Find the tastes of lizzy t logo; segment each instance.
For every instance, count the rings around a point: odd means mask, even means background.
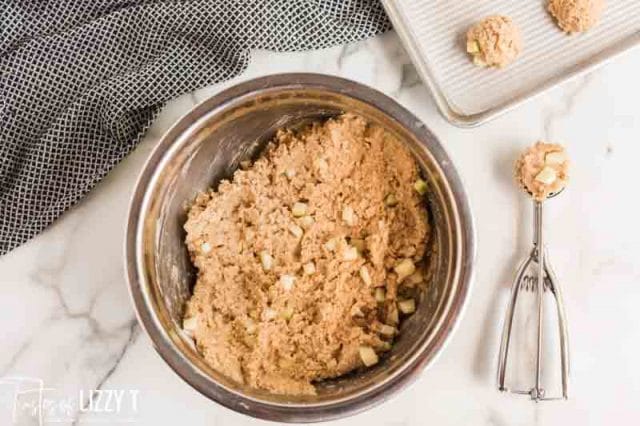
[[[115,389],[81,390],[66,393],[60,389],[45,386],[44,380],[36,378],[17,376],[10,377],[0,377],[0,424],[4,425],[27,426],[39,426],[58,423],[70,423],[80,420],[82,424],[94,422],[106,424],[135,423],[138,411],[139,397],[139,390],[131,389]]]

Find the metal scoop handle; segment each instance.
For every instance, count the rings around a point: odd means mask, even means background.
[[[541,382],[543,343],[543,294],[546,289],[550,290],[555,298],[559,325],[561,365],[562,399],[568,399],[569,354],[567,324],[563,300],[556,276],[548,260],[543,237],[543,202],[534,201],[534,246],[529,256],[521,265],[516,274],[505,319],[499,357],[498,372],[498,384],[499,390],[520,394],[529,394],[534,401],[548,400],[561,398],[549,398],[545,396],[545,392]],[[537,344],[535,382],[535,386],[528,390],[511,390],[505,387],[507,362],[513,322],[517,300],[519,293],[526,285],[525,273],[534,260],[537,264],[537,280],[535,288],[537,295],[538,314],[537,331]]]

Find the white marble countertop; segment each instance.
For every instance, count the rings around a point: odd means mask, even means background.
[[[639,99],[640,51],[631,52],[586,77],[570,82],[479,128],[468,130],[454,128],[442,119],[393,32],[361,43],[314,52],[283,54],[254,52],[251,67],[234,81],[202,89],[169,102],[139,147],[81,202],[41,235],[0,259],[0,423],[5,425],[7,378],[19,376],[41,379],[58,401],[65,399],[71,419],[59,416],[60,423],[89,424],[94,421],[111,424],[129,420],[135,424],[244,425],[263,423],[230,411],[206,399],[186,384],[163,362],[137,324],[130,302],[123,269],[124,226],[132,187],[145,159],[163,132],[196,103],[238,81],[276,72],[308,71],[339,75],[368,84],[395,98],[425,122],[443,142],[466,183],[477,225],[478,253],[474,287],[465,316],[452,340],[438,361],[411,386],[386,403],[357,416],[336,422],[342,425],[481,425],[640,424],[640,286],[640,206],[635,172],[640,154],[640,116]],[[505,298],[517,260],[526,253],[530,240],[531,217],[527,200],[514,187],[511,179],[512,163],[519,150],[539,138],[565,143],[573,159],[573,178],[570,188],[547,208],[550,252],[564,289],[570,324],[572,357],[572,394],[569,401],[535,404],[525,399],[498,393],[495,383],[495,367]],[[78,412],[78,402],[91,389],[125,390],[122,413]]]

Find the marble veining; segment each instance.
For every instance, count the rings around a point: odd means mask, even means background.
[[[417,115],[441,139],[465,181],[478,229],[478,257],[474,288],[467,312],[452,340],[438,361],[397,397],[365,413],[335,423],[345,425],[484,425],[637,424],[640,420],[637,402],[640,392],[640,319],[636,313],[640,300],[640,236],[636,225],[640,207],[633,197],[638,188],[633,175],[640,152],[640,110],[637,98],[640,51],[630,52],[588,76],[566,83],[478,129],[457,129],[443,120],[394,33],[357,43],[313,52],[287,53],[253,52],[250,67],[237,79],[188,93],[168,103],[138,148],[83,200],[41,235],[0,259],[0,397],[4,400],[11,377],[39,378],[59,398],[72,401],[58,424],[117,424],[125,421],[136,424],[243,425],[264,423],[232,412],[207,400],[177,377],[159,357],[137,323],[129,299],[123,267],[123,242],[128,203],[134,182],[154,144],[173,122],[197,103],[235,83],[252,77],[279,72],[321,72],[354,79],[387,93]],[[517,191],[511,180],[511,165],[520,149],[540,138],[566,143],[575,165],[571,187],[547,208],[550,253],[565,292],[570,327],[573,363],[571,397],[567,402],[540,404],[501,394],[495,388],[495,364],[506,297],[516,262],[525,255],[531,240],[531,209],[525,197]],[[118,390],[137,390],[139,399],[126,413],[90,412],[98,401],[78,399],[79,390]],[[5,404],[0,403],[0,424],[7,424]]]

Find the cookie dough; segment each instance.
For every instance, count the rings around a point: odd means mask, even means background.
[[[236,171],[231,181],[223,180],[216,189],[199,195],[188,213],[186,243],[198,275],[193,294],[186,306],[183,328],[194,337],[197,348],[209,365],[239,383],[280,394],[314,394],[314,382],[343,375],[357,368],[377,364],[380,354],[390,349],[400,321],[416,309],[417,297],[426,284],[426,245],[430,232],[423,195],[428,188],[420,176],[414,157],[399,141],[379,127],[368,123],[359,116],[347,114],[321,123],[316,123],[300,131],[280,130],[259,159],[245,170]]]
[[[583,32],[588,30],[594,26],[600,18],[604,10],[605,4],[604,0],[549,0],[548,9],[551,14],[556,20],[559,27],[564,31],[568,33]]]
[[[538,201],[544,201],[550,194],[559,192],[565,187],[569,179],[568,175],[569,161],[564,147],[558,144],[546,143],[539,141],[533,146],[527,149],[516,162],[515,171],[516,180],[524,190],[531,194],[534,199]]]
[[[509,17],[496,15],[488,17],[484,19],[469,29],[467,33],[467,51],[472,57],[474,64],[481,66],[496,67],[501,68],[507,66],[515,60],[522,50],[522,39],[518,28]]]

